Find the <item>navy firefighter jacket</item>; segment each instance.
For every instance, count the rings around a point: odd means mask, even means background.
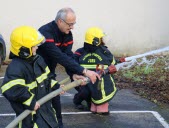
[[[91,52],[87,51],[83,48],[78,49],[75,53],[75,60],[80,63],[79,64],[85,68],[95,71],[96,71],[96,66],[97,64],[104,65],[104,69],[106,69],[109,65],[117,63],[114,57],[108,49],[104,46],[101,46],[97,48],[97,50]],[[102,104],[106,102],[107,102],[112,99],[116,92],[116,89],[114,80],[111,74],[105,74],[101,79],[101,81],[97,80],[96,83],[92,84],[93,83],[89,83],[85,86],[88,86],[89,90],[91,94],[91,99],[94,104]],[[101,68],[100,66],[99,68]]]
[[[70,73],[82,74],[84,68],[77,63],[73,58],[72,45],[73,47],[73,37],[71,32],[70,30],[69,34],[66,34],[60,31],[55,21],[53,21],[39,28],[39,31],[45,36],[46,40],[46,41],[43,45],[39,46],[38,51],[37,51],[44,59],[48,66],[51,71],[52,74],[55,74],[55,70],[57,63],[58,63],[65,67],[66,70],[69,75],[68,71],[72,72]]]
[[[34,59],[30,60],[17,57],[12,58],[12,61],[8,67],[6,71],[5,77],[1,88],[3,94],[9,101],[17,116],[21,114],[25,109],[33,110],[35,105],[37,101],[49,93],[54,89],[54,90],[59,86],[58,82],[50,78],[50,71],[43,59],[39,56],[37,55]],[[52,106],[51,105],[51,101],[48,101],[39,108],[35,115],[35,112],[30,114],[21,122],[20,123],[20,127],[18,128],[32,128],[37,124],[39,128],[48,128],[48,126],[55,128],[57,127],[57,123]]]

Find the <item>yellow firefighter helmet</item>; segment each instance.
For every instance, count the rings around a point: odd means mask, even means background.
[[[29,26],[22,26],[15,28],[12,32],[10,38],[11,44],[10,51],[17,56],[24,58],[28,58],[32,56],[32,47],[35,46],[39,45],[45,41],[45,37],[38,31],[34,28]]]
[[[86,32],[85,37],[85,42],[91,45],[99,46],[101,42],[101,38],[105,36],[105,35],[101,29],[97,27],[93,27],[89,28]]]

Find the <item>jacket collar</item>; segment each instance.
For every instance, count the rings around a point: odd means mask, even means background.
[[[65,33],[61,32],[59,28],[58,27],[58,26],[55,21],[52,21],[52,23],[54,31],[58,33],[58,34],[63,36],[66,35]]]

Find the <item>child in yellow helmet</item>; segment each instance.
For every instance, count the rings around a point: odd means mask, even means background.
[[[58,126],[52,106],[51,101],[49,101],[41,106],[37,101],[46,95],[59,86],[60,86],[57,81],[51,79],[50,72],[49,68],[44,61],[43,58],[36,54],[36,51],[39,45],[41,45],[45,40],[44,36],[32,27],[28,26],[19,26],[12,32],[10,40],[11,40],[10,57],[12,60],[7,69],[1,88],[3,95],[7,98],[16,114],[16,116],[20,115],[24,110],[28,109],[34,111],[23,120],[19,124],[19,128],[57,128]]]
[[[108,102],[113,98],[117,90],[115,84],[112,74],[116,72],[116,69],[114,65],[121,61],[119,61],[115,59],[113,55],[108,49],[105,45],[103,38],[105,35],[101,29],[97,27],[91,27],[93,28],[89,28],[86,32],[85,37],[84,47],[80,48],[76,51],[74,56],[76,61],[83,67],[91,70],[96,71],[96,67],[98,64],[103,65],[104,69],[111,67],[111,72],[110,73],[103,76],[100,81],[98,79],[95,84],[90,83],[86,86],[82,86],[75,88],[79,91],[78,92],[74,97],[73,101],[76,106],[80,106],[82,101],[86,99],[88,106],[93,113],[105,114],[109,114],[108,106]]]

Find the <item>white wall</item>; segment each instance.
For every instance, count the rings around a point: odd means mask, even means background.
[[[107,38],[108,42],[107,44],[112,51],[116,55],[133,55],[146,52],[147,51],[167,46],[169,45],[169,0],[0,0],[0,33],[4,36],[7,46],[7,51],[9,54],[9,47],[10,43],[9,40],[11,31],[16,27],[22,25],[29,25],[33,26],[38,29],[42,25],[54,19],[58,10],[63,7],[69,7],[73,8],[76,13],[77,17],[77,23],[73,31],[75,44],[73,50],[83,46],[84,36],[86,29],[93,26],[98,26],[102,28],[107,34]]]

